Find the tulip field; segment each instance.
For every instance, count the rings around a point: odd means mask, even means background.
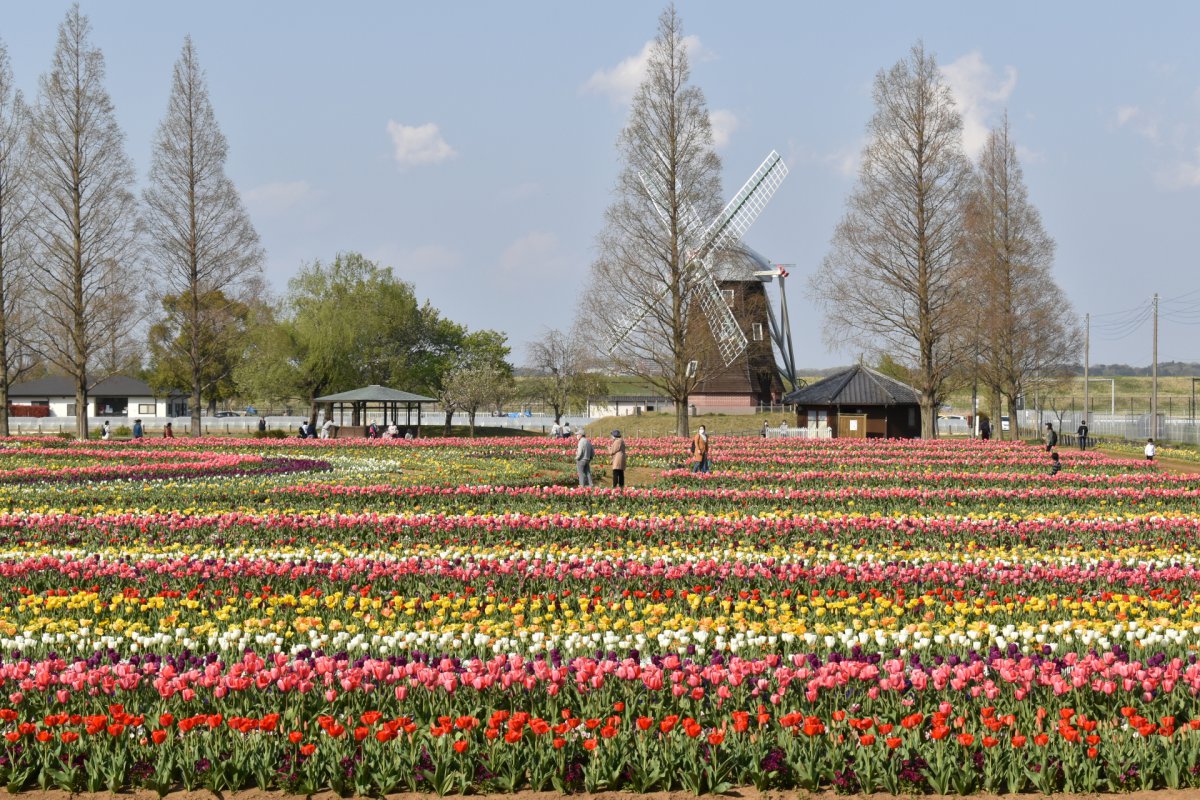
[[[1148,462],[1061,449],[1063,471],[1050,477],[1046,452],[1021,443],[715,438],[712,474],[692,475],[683,439],[628,440],[630,465],[655,479],[620,490],[572,487],[574,441],[535,438],[344,441],[220,439],[87,443],[17,437],[0,443],[0,782],[11,790],[277,790],[294,794],[505,793],[527,790],[723,793],[736,787],[892,794],[1081,793],[1200,787],[1200,476],[1164,474]]]

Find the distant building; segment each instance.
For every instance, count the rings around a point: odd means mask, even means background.
[[[828,426],[835,438],[919,438],[921,430],[921,418],[918,393],[912,387],[862,365],[841,370],[817,382],[789,393],[783,399],[783,403],[796,406],[796,419],[798,427],[819,430]]]
[[[654,413],[674,410],[674,404],[669,398],[651,395],[611,395],[588,398],[587,406],[587,417],[594,418],[609,416],[632,416],[647,413]]]
[[[771,327],[766,288],[770,278],[754,274],[770,270],[773,266],[761,256],[748,248],[739,248],[725,254],[714,263],[714,272],[718,285],[748,341],[748,346],[728,368],[714,351],[704,362],[697,365],[700,381],[687,400],[700,414],[707,410],[751,413],[761,406],[779,405],[784,389],[777,367],[771,340]],[[712,342],[711,332],[706,324],[700,323],[698,334]]]
[[[156,397],[150,386],[143,381],[125,376],[112,376],[97,383],[88,392],[88,415],[92,417],[125,418],[183,416],[187,414],[187,398],[181,393],[172,393],[166,397]],[[13,385],[9,391],[9,401],[14,404],[48,407],[50,417],[76,417],[75,379],[64,376],[49,376]]]

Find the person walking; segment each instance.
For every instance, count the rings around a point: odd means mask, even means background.
[[[579,485],[583,487],[593,487],[590,465],[595,454],[593,446],[588,438],[585,430],[580,430],[575,456]]]
[[[109,440],[111,437],[111,429],[109,421],[105,420],[102,425],[101,432],[101,436],[102,440]]]
[[[1144,450],[1145,458],[1148,461],[1154,461],[1156,453],[1156,448],[1153,438],[1147,440],[1147,443]]]
[[[707,474],[709,471],[709,441],[706,432],[705,426],[701,425],[698,430],[692,441],[692,461],[693,463],[692,472]]]
[[[986,418],[982,418],[980,422],[979,429],[980,437],[982,441],[989,441],[991,437],[991,428],[990,421]]]
[[[1045,444],[1045,448],[1047,452],[1051,452],[1058,442],[1058,437],[1057,433],[1054,429],[1052,423],[1047,422],[1045,425],[1045,431],[1043,435],[1043,440]]]
[[[1087,440],[1089,428],[1085,418],[1079,426],[1077,430],[1079,449],[1083,452],[1086,448]]]
[[[624,440],[619,430],[612,430],[612,440],[607,450],[612,459],[611,463],[613,488],[624,488],[625,484],[626,449]]]
[[[142,439],[144,435],[144,431],[141,419],[135,419],[132,431],[132,437],[136,440]]]
[[[550,437],[556,439],[561,438],[561,428],[559,422],[556,420],[552,425],[550,431]]]
[[[267,425],[264,417],[260,417],[257,424],[257,428],[260,433],[265,433],[267,429]]]
[[[765,439],[768,435],[769,425],[767,421],[764,421],[762,426],[761,433],[761,437]]]

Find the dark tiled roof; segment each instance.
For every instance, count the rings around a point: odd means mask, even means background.
[[[75,397],[75,379],[65,376],[48,376],[43,378],[12,385],[9,391],[9,397]],[[148,384],[140,380],[125,376],[112,376],[99,381],[88,390],[89,396],[134,397],[154,397],[155,393]]]
[[[377,385],[371,385],[362,388],[316,398],[314,402],[322,403],[377,402],[392,402],[411,403],[438,402],[435,398],[410,393]]]
[[[830,405],[859,406],[898,405],[919,404],[918,394],[912,387],[864,366],[857,365],[835,373],[817,382],[789,393],[783,398],[784,404],[810,406]]]

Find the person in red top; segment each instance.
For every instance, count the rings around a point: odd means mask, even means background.
[[[163,430],[163,438],[175,438],[173,433],[172,422],[167,422]]]

